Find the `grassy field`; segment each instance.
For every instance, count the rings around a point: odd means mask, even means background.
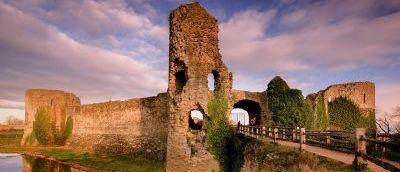
[[[354,171],[354,167],[351,165],[344,164],[340,162],[316,155],[305,151],[301,152],[298,149],[281,146],[271,143],[263,143],[258,141],[254,141],[248,145],[244,153],[246,159],[257,164],[251,171],[312,171],[341,171],[339,172],[346,171],[350,172]],[[254,163],[251,164],[254,165]]]
[[[0,146],[16,146],[20,145],[21,140],[23,135],[23,131],[21,130],[14,130],[12,131],[0,131]]]
[[[61,161],[71,162],[87,167],[104,170],[111,170],[128,172],[135,171],[141,172],[154,171],[164,171],[164,161],[156,161],[148,160],[143,158],[126,155],[120,155],[116,156],[108,155],[102,155],[89,152],[76,151],[69,149],[61,147],[40,147],[10,146],[0,146],[0,152],[7,153],[22,153],[39,154],[51,157]]]
[[[126,155],[120,155],[116,156],[110,155],[102,155],[89,152],[72,150],[64,147],[56,147],[24,146],[20,146],[20,142],[23,135],[23,131],[0,131],[0,153],[21,153],[38,154],[43,155],[54,158],[61,161],[70,162],[78,164],[83,166],[88,167],[104,170],[111,170],[129,172],[133,171],[137,172],[160,171],[164,171],[164,161],[156,161],[148,160],[143,158]]]

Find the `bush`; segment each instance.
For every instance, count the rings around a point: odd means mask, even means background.
[[[322,96],[318,98],[318,101],[316,107],[316,113],[315,111],[316,117],[313,123],[314,123],[314,128],[317,129],[324,129],[328,128],[329,124],[329,116],[327,115],[324,103],[324,99]]]
[[[311,108],[305,101],[301,91],[297,89],[291,89],[284,80],[280,76],[276,76],[269,82],[267,92],[268,105],[273,114],[272,118],[275,125],[288,127],[291,126],[298,126],[302,127],[311,128],[313,124],[313,117]]]
[[[73,125],[73,121],[71,117],[67,118],[66,122],[61,122],[61,126],[59,131],[56,128],[55,121],[51,119],[47,111],[43,108],[39,108],[35,115],[35,119],[33,123],[33,130],[31,134],[27,139],[28,143],[33,143],[32,139],[36,139],[37,140],[39,144],[44,145],[55,144],[60,145],[64,145],[66,141],[70,136],[72,133]],[[65,111],[63,114],[63,118],[65,119]]]
[[[228,141],[232,139],[232,132],[230,128],[226,114],[228,105],[226,96],[222,91],[214,92],[214,93],[211,99],[208,104],[208,111],[210,119],[206,124],[207,134],[206,141],[209,150],[215,157],[220,163],[224,171],[228,171],[229,167],[229,160],[228,156],[227,156],[229,152],[227,151]]]
[[[33,123],[33,132],[35,136],[35,137],[39,143],[39,144],[43,145],[47,145],[52,143],[54,139],[54,134],[53,132],[55,127],[51,121],[51,120],[47,112],[44,108],[39,108],[35,115],[35,119]]]
[[[348,130],[352,130],[360,125],[361,115],[361,113],[358,107],[351,101],[344,97],[341,97],[337,98],[333,101],[328,103],[329,116],[330,122],[330,126],[341,129]]]
[[[220,163],[221,167],[223,171],[230,171],[239,172],[244,162],[244,158],[243,153],[247,144],[251,140],[240,134],[235,135],[234,128],[230,125],[226,116],[227,108],[228,106],[227,99],[223,91],[214,92],[214,93],[208,105],[209,120],[205,125],[207,132],[206,142],[209,150]]]

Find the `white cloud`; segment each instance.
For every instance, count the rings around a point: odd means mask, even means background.
[[[272,71],[285,72],[319,70],[341,71],[353,69],[363,65],[386,65],[392,63],[400,53],[400,21],[400,12],[384,13],[379,17],[374,13],[381,7],[389,8],[389,4],[371,0],[364,1],[321,1],[301,6],[295,6],[288,12],[282,11],[282,18],[271,11],[263,12],[249,9],[249,10],[239,12],[226,22],[221,24],[221,48],[222,54],[232,68],[239,71],[247,70],[252,71]],[[276,34],[268,35],[267,29],[279,29]],[[397,0],[394,5],[400,6]],[[274,25],[270,22],[275,20]]]
[[[104,100],[148,96],[155,95],[156,93],[166,91],[166,73],[158,69],[124,55],[96,47],[80,43],[53,27],[15,8],[0,2],[0,45],[0,70],[2,74],[0,77],[1,82],[0,87],[0,97],[10,101],[20,101],[24,95],[24,90],[30,87],[39,88],[60,89],[74,92],[83,99],[83,102],[90,102]]]

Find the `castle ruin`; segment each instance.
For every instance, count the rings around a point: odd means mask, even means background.
[[[31,89],[26,91],[26,113],[25,118],[26,124],[22,145],[28,144],[25,139],[31,134],[35,112],[40,108],[46,108],[58,127],[68,117],[72,117],[74,124],[71,136],[67,142],[67,146],[104,153],[118,154],[125,153],[140,155],[151,159],[166,160],[166,171],[220,171],[219,164],[207,150],[204,127],[199,130],[190,128],[190,111],[195,110],[202,112],[205,124],[207,120],[207,104],[214,91],[208,89],[208,74],[214,75],[215,90],[223,90],[228,98],[228,110],[226,114],[229,119],[232,108],[242,108],[248,112],[253,125],[272,125],[271,116],[268,107],[266,92],[251,92],[239,90],[232,90],[232,74],[222,60],[218,45],[218,25],[216,19],[197,3],[183,5],[172,11],[169,18],[170,22],[169,68],[168,89],[166,93],[161,93],[153,97],[137,98],[121,101],[113,101],[82,105],[79,98],[71,93],[55,90]],[[362,108],[374,108],[374,86],[370,84],[361,85],[355,82],[355,86],[341,85],[332,86],[325,90],[325,100],[333,99],[341,95],[349,97]],[[363,98],[359,95],[364,95],[366,104],[362,104]]]

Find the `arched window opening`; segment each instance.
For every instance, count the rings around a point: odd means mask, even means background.
[[[239,108],[234,108],[231,112],[230,119],[231,123],[235,125],[237,125],[239,121],[241,123],[239,124],[245,125],[249,125],[249,116],[247,111],[243,109]]]
[[[176,91],[177,93],[181,93],[183,89],[183,88],[186,84],[187,80],[187,78],[185,70],[181,70],[175,73],[175,81]]]
[[[241,100],[234,104],[233,108],[236,109],[241,109],[246,111],[248,115],[248,122],[244,121],[245,122],[244,125],[252,125],[252,126],[261,124],[261,108],[259,104],[259,103],[256,102],[251,100]]]
[[[212,72],[208,74],[208,88],[211,90],[218,90],[220,86],[219,77],[219,73],[217,71],[213,70]]]
[[[201,130],[203,126],[204,121],[204,117],[202,112],[198,110],[193,110],[190,112],[189,121],[189,128],[193,130]]]
[[[365,105],[366,102],[366,94],[363,94],[363,99]]]

